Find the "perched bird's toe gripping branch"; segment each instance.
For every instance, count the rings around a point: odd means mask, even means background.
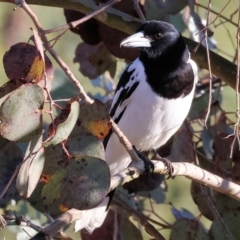
[[[171,161],[166,158],[161,157],[157,160],[159,160],[163,162],[167,170],[168,177],[165,179],[167,179],[171,178],[174,171],[174,169],[172,165]]]
[[[136,148],[134,145],[132,146],[134,150],[140,159],[144,162],[145,172],[150,173],[154,171],[154,165],[150,159],[136,149]]]

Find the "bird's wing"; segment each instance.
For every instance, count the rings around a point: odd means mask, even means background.
[[[132,93],[134,92],[138,85],[140,81],[141,77],[139,77],[139,69],[142,65],[139,59],[137,59],[130,65],[129,65],[123,73],[120,79],[115,93],[110,111],[110,115],[114,120],[117,123],[122,115],[126,107],[131,99]]]
[[[123,73],[118,83],[112,103],[111,108],[109,113],[113,120],[117,123],[119,122],[122,117],[127,106],[131,100],[131,96],[138,86],[141,78],[140,74],[143,66],[140,60],[136,59],[133,63],[128,66]],[[105,148],[110,137],[112,132],[110,132],[104,141]]]

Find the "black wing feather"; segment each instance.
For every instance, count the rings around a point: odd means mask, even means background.
[[[132,94],[135,90],[139,84],[139,81],[134,82],[131,86],[126,87],[129,81],[134,80],[134,77],[132,76],[134,73],[135,69],[132,69],[134,70],[128,72],[128,67],[123,73],[119,81],[116,89],[115,94],[119,91],[121,91],[117,100],[112,106],[109,115],[113,118],[115,123],[118,123],[123,115],[125,111],[126,107],[124,108],[118,116],[115,116],[117,108],[127,99],[131,97]],[[110,130],[109,134],[106,136],[103,142],[105,148],[106,148],[108,141],[112,133],[112,130]]]

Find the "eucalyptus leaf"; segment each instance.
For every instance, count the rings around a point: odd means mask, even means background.
[[[29,84],[22,85],[22,86],[11,93],[2,104],[0,107],[0,132],[1,136],[9,140],[14,141],[27,141],[32,139],[32,137],[39,133],[40,129],[42,125],[42,111],[43,105],[45,98],[44,93],[42,88],[37,85]]]

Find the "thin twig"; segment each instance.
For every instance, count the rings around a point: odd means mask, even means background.
[[[126,211],[126,212],[131,214],[131,216],[138,220],[138,221],[145,229],[147,233],[154,237],[154,239],[159,240],[165,240],[165,239],[153,225],[149,223],[144,215],[136,211],[129,207],[125,204],[119,201],[113,200],[113,204],[117,206]]]
[[[231,233],[226,225],[223,220],[213,203],[207,191],[207,187],[201,184],[199,184],[201,191],[203,195],[203,199],[206,201],[209,206],[210,210],[211,210],[213,215],[214,215],[214,219],[219,223],[221,228],[225,233],[225,234],[230,240],[234,240],[234,239]],[[197,156],[195,156],[195,161],[197,166],[200,166],[199,161]]]
[[[205,125],[207,128],[207,122],[210,114],[212,99],[212,77],[213,79],[212,75],[211,66],[209,50],[208,43],[208,33],[206,29],[205,31],[205,38],[206,50],[208,63],[209,77],[209,95],[208,106],[206,115],[205,120]],[[210,17],[211,1],[212,0],[209,0],[209,4],[208,5],[209,9],[207,19],[207,25],[206,23],[207,27],[209,22]]]
[[[29,220],[28,221],[25,217],[21,216],[17,217],[19,216],[9,215],[2,215],[7,222],[8,227],[9,226],[12,225],[16,225],[24,227],[29,227],[33,229],[38,232],[44,232],[44,228],[40,227],[37,225],[33,223]]]
[[[234,126],[234,137],[233,141],[231,145],[231,150],[230,157],[234,156],[233,155],[233,151],[236,140],[238,140],[239,147],[240,145],[239,132],[240,116],[239,96],[239,92],[237,91],[236,91],[236,113],[237,121]],[[239,11],[238,22],[237,39],[237,68],[236,81],[236,85],[235,89],[239,89],[239,85],[240,71],[240,53],[239,49],[240,39],[240,13]]]
[[[116,134],[119,139],[121,143],[125,148],[128,153],[133,161],[137,162],[139,159],[139,158],[132,146],[132,145],[125,135],[122,132],[116,123],[111,119],[110,122],[113,132]],[[141,160],[140,162],[142,162]]]
[[[87,95],[79,81],[78,81],[70,70],[66,63],[61,59],[53,49],[50,44],[47,38],[44,34],[41,34],[40,36],[42,41],[43,41],[45,47],[53,57],[69,78],[77,88],[82,99],[87,103],[92,104],[94,101]],[[26,12],[30,17],[35,25],[38,31],[38,33],[42,33],[44,31],[43,30],[39,21],[38,18],[25,1],[26,0],[22,0],[21,6]]]
[[[165,220],[158,214],[154,211],[153,204],[151,200],[151,197],[149,193],[149,201],[151,209],[151,211],[147,210],[143,210],[146,211],[148,211],[152,213],[153,214],[162,221],[165,223],[163,225],[161,222],[161,226],[165,228],[170,228],[171,226],[172,225]]]
[[[78,25],[83,23],[92,18],[98,14],[104,11],[108,8],[117,3],[118,2],[122,1],[120,0],[111,0],[104,4],[96,10],[91,13],[87,14],[87,15],[80,19],[69,23],[52,29],[44,30],[39,34],[46,34],[55,32],[64,30],[68,30],[68,29],[77,27]]]
[[[209,10],[209,8],[203,5],[198,2],[195,2],[195,5],[207,10],[211,12],[216,15],[219,15],[217,16],[223,18],[223,19],[237,27],[238,27],[238,24],[233,22],[231,19],[230,17],[230,19],[226,17],[221,14],[220,14],[212,9]]]
[[[200,187],[203,195],[203,199],[206,200],[214,216],[214,220],[215,220],[219,223],[220,227],[224,232],[226,237],[230,240],[235,240],[232,234],[229,230],[229,229],[226,225],[222,217],[219,213],[212,201],[207,191],[207,187],[203,185],[200,184]]]
[[[214,23],[215,23],[215,21],[219,18],[221,14],[231,1],[232,0],[229,0],[222,9],[217,15],[214,20],[210,23],[209,22],[208,26]],[[210,10],[211,12],[211,9]],[[208,9],[208,11],[209,11],[209,10]]]
[[[137,0],[133,0],[134,8],[138,15],[141,20],[143,20],[143,22],[146,22],[146,19],[139,5],[139,1]]]

